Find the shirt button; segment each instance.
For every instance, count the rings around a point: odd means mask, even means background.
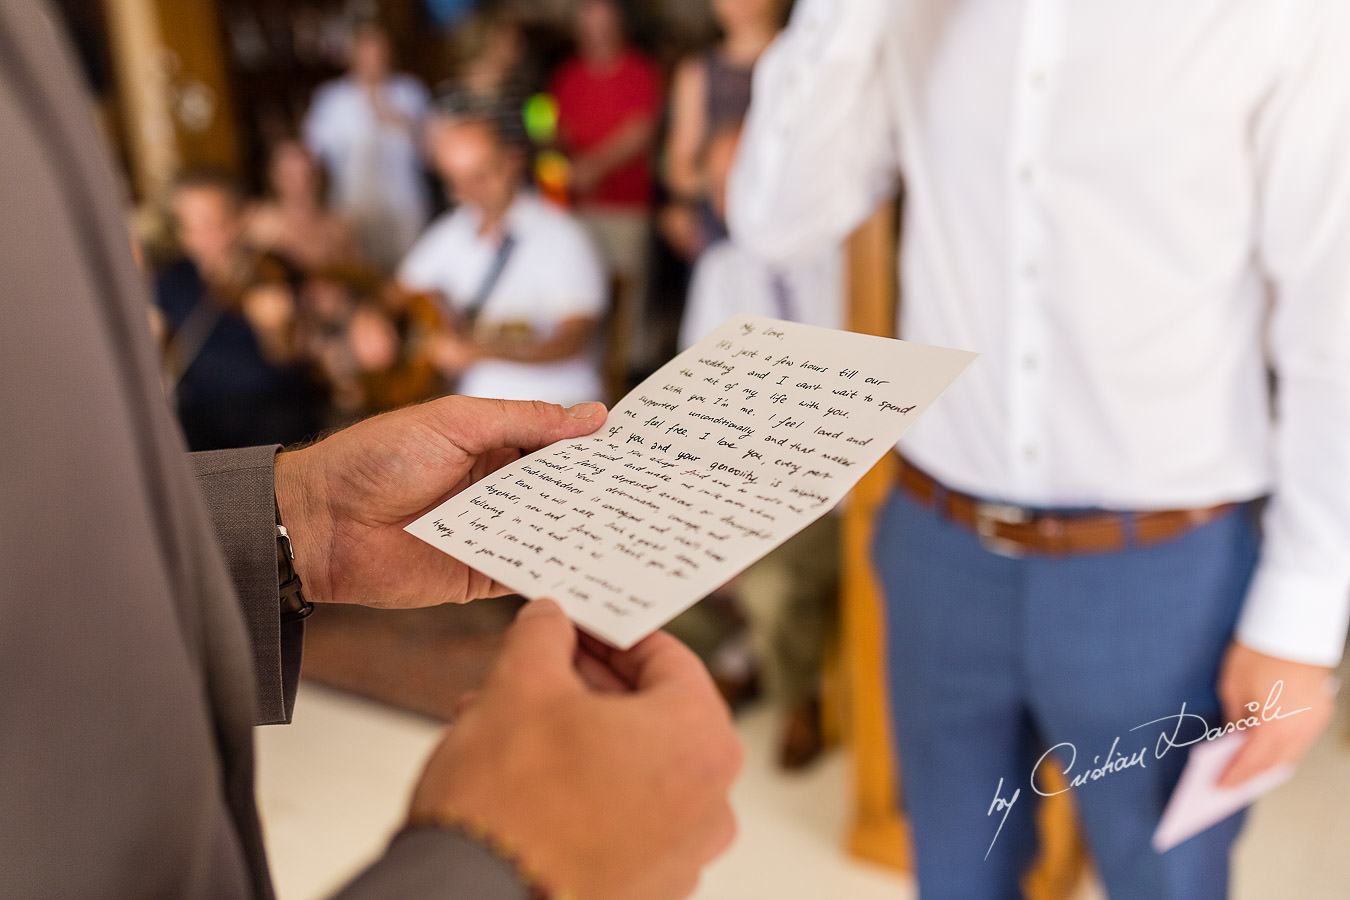
[[[1032,71],[1030,77],[1030,83],[1033,88],[1039,90],[1045,88],[1048,82],[1048,78],[1047,74],[1044,70],[1038,69]]]
[[[1021,272],[1023,278],[1029,281],[1035,280],[1039,274],[1039,269],[1035,262],[1028,261],[1022,265]]]
[[[1039,453],[1038,449],[1035,445],[1030,444],[1023,446],[1022,455],[1025,461],[1030,463],[1034,462],[1038,459]]]
[[[1025,185],[1030,185],[1034,178],[1034,173],[1031,165],[1022,165],[1018,171],[1018,177],[1021,183]]]
[[[1037,357],[1033,354],[1028,354],[1023,357],[1022,364],[1023,369],[1029,373],[1033,373],[1037,371],[1039,365]]]

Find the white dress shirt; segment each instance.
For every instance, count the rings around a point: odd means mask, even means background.
[[[478,317],[484,324],[515,326],[540,339],[550,336],[565,319],[576,317],[600,318],[605,308],[606,282],[603,266],[584,229],[566,212],[529,192],[518,194],[504,218],[504,229],[514,239],[514,246]],[[480,235],[481,213],[467,204],[435,220],[399,267],[398,279],[407,289],[439,291],[455,309],[462,311],[474,300],[498,254],[499,241]],[[462,374],[456,391],[464,395],[515,400],[540,400],[568,405],[602,398],[603,390],[593,354],[586,352],[571,358],[549,363],[525,363],[491,358],[477,363]]]
[[[710,333],[732,316],[739,314],[773,317],[836,330],[845,326],[842,251],[836,245],[806,260],[784,267],[770,266],[761,258],[724,239],[707,248],[697,259],[692,273],[679,336],[679,347],[684,350]]]
[[[1238,638],[1256,650],[1286,658],[1332,665],[1341,655],[1350,608],[1350,54],[1350,2],[1335,0],[802,0],[784,34],[757,65],[754,101],[730,190],[730,219],[735,239],[771,259],[788,260],[847,233],[904,177],[906,186],[900,334],[908,339],[975,350],[983,355],[901,443],[906,456],[957,490],[1026,505],[1150,509],[1200,507],[1269,493],[1262,555],[1239,625]],[[1267,368],[1278,373],[1278,398],[1269,396]]]
[[[426,89],[412,76],[394,75],[383,84],[385,101],[407,121],[399,125],[378,120],[368,89],[349,75],[319,87],[303,124],[304,141],[325,166],[330,179],[330,197],[334,207],[353,220],[364,257],[385,270],[391,270],[416,239],[430,216],[430,196],[424,172],[419,144],[422,123],[430,103]]]

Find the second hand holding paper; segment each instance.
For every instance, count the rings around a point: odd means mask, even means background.
[[[408,526],[407,531],[525,596],[555,598],[580,627],[620,649],[633,645],[832,508],[975,357],[971,353],[740,315],[659,369],[613,408],[604,427],[589,437],[556,443],[495,472]]]

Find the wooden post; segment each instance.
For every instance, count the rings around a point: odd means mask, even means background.
[[[174,100],[175,123],[179,150],[184,162],[191,165],[209,165],[240,175],[240,149],[232,87],[225,60],[224,36],[216,0],[156,0],[164,48],[172,55],[165,60]]]
[[[159,54],[162,46],[156,0],[108,0],[106,7],[112,57],[120,101],[118,105],[125,118],[124,131],[135,194],[144,199],[158,200],[179,164],[170,99],[160,74]]]
[[[237,132],[215,0],[106,0],[106,12],[120,107],[126,118],[124,130],[135,192],[142,202],[152,204],[161,201],[172,178],[184,165],[211,164],[237,173],[239,162]]]
[[[845,691],[845,733],[853,761],[853,820],[848,847],[858,857],[908,871],[911,867],[910,831],[899,814],[887,704],[883,612],[870,552],[874,521],[895,477],[895,457],[888,453],[855,487],[844,511],[841,526],[842,553],[841,604],[842,681]],[[894,336],[896,305],[896,217],[893,203],[881,207],[848,239],[846,250],[847,326],[853,331],[884,336]]]

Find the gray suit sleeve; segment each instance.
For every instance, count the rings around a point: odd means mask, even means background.
[[[241,602],[251,642],[258,687],[257,707],[259,723],[289,722],[298,680],[303,621],[283,625],[280,620],[276,555],[274,461],[277,446],[194,453],[189,455]],[[441,898],[448,900],[530,900],[530,890],[520,879],[513,865],[488,847],[457,831],[430,827],[403,831],[391,842],[384,856],[341,891],[336,900],[379,900]]]
[[[423,827],[402,831],[391,843],[384,856],[338,893],[332,900],[390,900],[394,898],[418,900],[529,900],[532,891],[521,880],[512,864],[484,845],[459,832],[433,827]]]
[[[298,682],[304,630],[304,620],[281,624],[278,583],[275,502],[273,471],[276,445],[196,453],[189,455],[241,604],[253,652],[257,689],[257,724],[290,722]]]

